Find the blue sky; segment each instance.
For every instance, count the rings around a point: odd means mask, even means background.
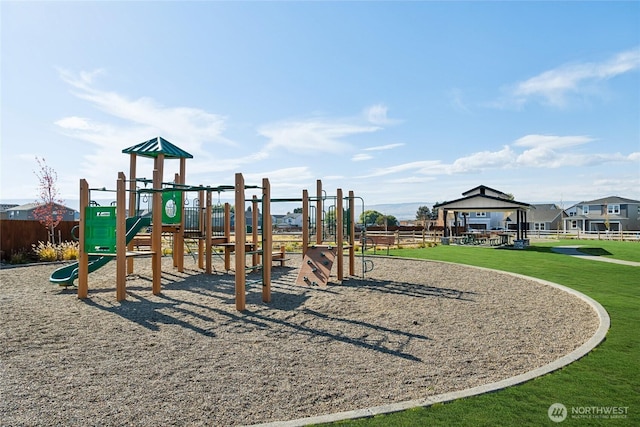
[[[187,162],[187,182],[196,185],[232,185],[235,172],[242,172],[248,185],[269,177],[274,197],[300,197],[303,188],[315,191],[315,179],[322,179],[327,192],[354,190],[368,205],[409,202],[430,203],[458,198],[462,192],[481,184],[515,195],[517,200],[533,203],[588,200],[611,195],[640,199],[640,2],[54,2],[1,2],[1,200],[37,199],[37,155],[57,172],[62,199],[78,199],[78,179],[86,177],[91,187],[114,188],[119,170],[128,173],[128,158],[120,150],[160,135],[195,156]],[[140,159],[138,176],[152,177],[152,161]],[[178,161],[166,161],[165,181],[177,173]]]

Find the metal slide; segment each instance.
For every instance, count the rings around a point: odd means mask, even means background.
[[[72,286],[74,281],[78,276],[79,262],[75,262],[55,270],[50,277],[50,282],[64,286]],[[146,216],[138,217],[128,217],[126,223],[127,228],[126,237],[126,242],[129,243],[133,238],[142,228],[150,226],[151,222],[151,216]],[[109,256],[91,255],[89,258],[88,269],[89,273],[93,272],[108,263],[114,256]]]

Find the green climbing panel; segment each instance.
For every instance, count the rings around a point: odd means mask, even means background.
[[[85,209],[85,248],[88,253],[99,253],[116,254],[116,207],[111,206],[107,207],[99,206],[87,206]]]
[[[162,215],[162,224],[180,224],[182,219],[182,191],[166,191],[162,193],[162,204],[163,208]]]

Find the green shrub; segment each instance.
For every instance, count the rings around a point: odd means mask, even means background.
[[[23,251],[17,251],[19,252],[12,253],[10,260],[10,264],[24,264],[29,262],[29,258],[25,252]]]

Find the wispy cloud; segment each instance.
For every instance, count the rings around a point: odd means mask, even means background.
[[[394,144],[390,144],[379,146],[370,147],[362,149],[365,151],[380,151],[389,150],[406,145],[403,143],[392,143]]]
[[[573,94],[583,94],[594,91],[592,86],[619,75],[640,69],[640,48],[634,48],[629,50],[621,52],[602,62],[590,62],[566,64],[550,70],[513,85],[506,90],[507,98],[499,102],[500,105],[511,105],[520,106],[535,100],[540,100],[544,103],[557,107],[563,107],[567,105],[568,97]]]
[[[378,126],[363,125],[340,119],[316,118],[311,118],[303,120],[286,121],[264,125],[258,129],[258,134],[268,139],[265,150],[270,151],[280,149],[300,154],[313,155],[320,153],[341,153],[347,151],[352,146],[344,139],[353,135],[375,132],[382,129]]]
[[[392,119],[388,117],[388,107],[383,104],[375,104],[368,107],[364,110],[364,115],[367,121],[372,124],[377,125],[384,126],[396,124],[402,122],[397,119]]]
[[[573,150],[574,147],[594,142],[594,138],[579,135],[573,136],[538,135],[533,134],[522,137],[496,151],[487,150],[473,153],[458,158],[450,163],[446,163],[439,160],[423,160],[374,169],[363,177],[367,178],[391,175],[400,175],[394,179],[406,182],[423,179],[424,176],[455,175],[478,173],[490,170],[512,169],[522,167],[538,169],[550,169],[564,167],[594,166],[614,162],[626,163],[631,162],[639,162],[640,154],[636,152],[626,155],[618,153],[589,153]]]
[[[372,159],[373,157],[372,155],[364,153],[357,153],[359,154],[355,154],[352,158],[352,161],[356,162],[360,161],[364,161]]]
[[[119,93],[97,89],[95,83],[97,77],[107,73],[100,69],[90,72],[80,72],[77,76],[65,70],[59,70],[60,77],[74,89],[73,93],[79,98],[87,101],[95,107],[111,116],[126,121],[117,129],[125,133],[138,133],[146,135],[162,135],[169,139],[180,139],[182,147],[193,154],[201,152],[203,143],[212,143],[232,145],[235,144],[224,136],[226,117],[196,108],[186,107],[166,107],[149,97],[130,99]],[[72,116],[59,119],[56,124],[68,132],[76,131],[79,138],[95,143],[102,143],[96,134],[102,134],[108,126],[90,121],[90,120]]]

